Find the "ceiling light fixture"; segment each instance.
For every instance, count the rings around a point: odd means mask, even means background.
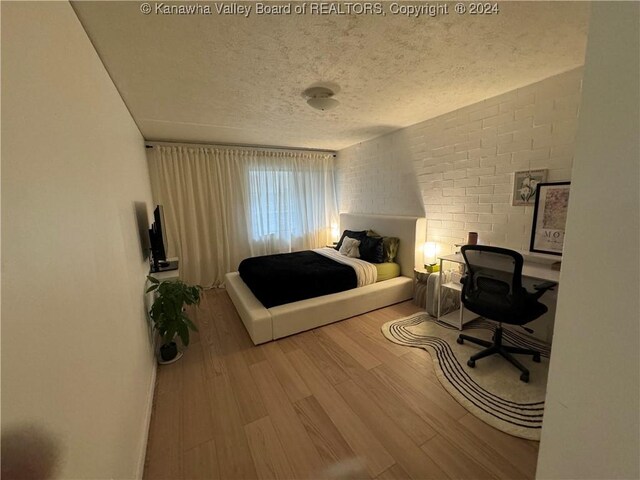
[[[332,98],[334,96],[334,92],[330,89],[325,87],[313,87],[304,91],[303,94],[307,99],[308,106],[323,111],[329,110],[337,106],[339,103],[336,99]]]

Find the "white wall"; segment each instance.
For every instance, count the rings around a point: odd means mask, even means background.
[[[571,190],[561,280],[562,292],[559,298],[537,477],[543,479],[586,479],[640,478],[640,303],[640,257],[640,153],[639,149],[640,113],[640,47],[640,5],[635,2],[593,4],[584,75],[584,86],[579,128],[576,141],[576,159]]]
[[[548,181],[570,180],[583,69],[579,68],[536,83],[343,150],[338,153],[338,181],[341,211],[364,213],[381,213],[427,215],[427,240],[440,242],[443,253],[455,243],[462,242],[470,230],[479,232],[480,242],[528,251],[533,210],[532,206],[511,206],[513,171],[548,168]]]
[[[51,433],[62,448],[62,463],[57,475],[61,478],[131,478],[137,475],[143,453],[151,388],[155,370],[142,301],[147,266],[140,246],[134,201],[143,201],[151,208],[151,195],[143,139],[68,2],[2,2],[2,431],[25,423],[39,425]]]
[[[337,152],[337,173],[336,177],[339,199],[340,212],[403,215],[424,217],[424,208],[414,169],[411,160],[414,149],[411,139],[415,137],[410,134],[412,126],[350,147]]]

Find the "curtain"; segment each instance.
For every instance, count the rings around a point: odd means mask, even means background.
[[[242,259],[253,256],[322,247],[332,240],[331,227],[338,224],[337,201],[335,186],[333,156],[325,153],[215,147],[156,146],[148,150],[149,166],[153,195],[156,202],[163,205],[167,227],[168,255],[180,257],[182,279],[207,287],[222,286],[225,273],[236,270]]]

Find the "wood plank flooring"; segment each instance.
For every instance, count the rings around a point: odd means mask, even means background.
[[[199,309],[189,312],[199,328],[183,358],[172,365],[159,366],[144,474],[145,479],[406,479],[531,479],[535,477],[538,443],[510,436],[483,423],[460,406],[438,383],[429,354],[419,349],[396,345],[386,340],[379,330],[382,323],[420,311],[409,301],[257,347],[253,345],[225,290],[206,291]]]

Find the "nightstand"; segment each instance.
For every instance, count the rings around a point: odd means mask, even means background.
[[[431,274],[426,269],[422,268],[414,268],[414,292],[413,303],[423,308],[426,308],[427,288],[428,279]]]

